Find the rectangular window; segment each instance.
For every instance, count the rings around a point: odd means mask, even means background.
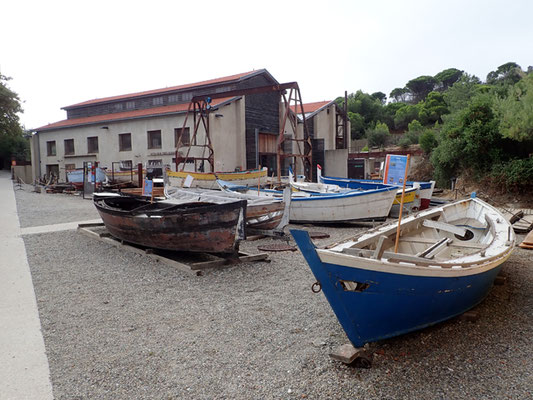
[[[47,156],[56,156],[56,142],[54,141],[47,141]]]
[[[190,134],[189,127],[185,127],[183,131],[183,134],[181,138],[181,145],[184,146],[189,146],[190,144]],[[176,146],[177,148],[180,135],[182,128],[176,128],[174,129],[175,135],[175,148]]]
[[[128,171],[132,169],[132,160],[121,160],[120,163],[120,170],[128,170]]]
[[[168,102],[171,103],[177,103],[181,100],[180,99],[178,94],[168,95]]]
[[[123,104],[121,103],[116,103],[114,106],[115,111],[122,111],[123,109]]]
[[[74,143],[74,139],[65,139],[64,142],[64,147],[65,155],[73,155],[75,154]]]
[[[155,160],[148,160],[148,162],[147,166],[150,167],[156,167],[161,168],[163,164],[162,161],[162,159],[159,159]]]
[[[119,151],[131,151],[132,149],[131,133],[122,133],[124,134],[119,134]]]
[[[65,164],[65,170],[69,171],[74,170],[76,169],[76,165],[74,164]]]
[[[190,101],[192,98],[192,93],[188,92],[190,93],[183,93],[182,96],[182,101]]]
[[[135,108],[135,101],[127,101],[126,104],[126,109],[131,110]]]
[[[148,131],[148,149],[161,149],[162,145],[161,136],[161,130],[155,130],[153,131]]]
[[[98,146],[98,137],[88,137],[87,140],[88,153],[98,153],[99,149]]]
[[[159,105],[163,105],[163,97],[155,97],[157,98],[153,98],[153,105],[155,106]]]

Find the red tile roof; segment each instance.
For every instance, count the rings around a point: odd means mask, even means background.
[[[158,89],[151,90],[140,92],[108,97],[90,100],[63,107],[65,110],[76,107],[90,105],[105,102],[150,95],[161,94],[168,92],[197,87],[210,85],[219,83],[236,81],[249,75],[253,75],[265,72],[270,75],[264,68],[259,70],[251,71],[228,76],[194,83]]]
[[[145,117],[160,116],[170,114],[186,112],[189,106],[189,103],[178,104],[158,107],[145,109],[128,111],[116,113],[100,115],[64,120],[53,123],[34,129],[36,131],[44,131],[54,129],[101,123],[112,122],[118,120],[131,119]],[[227,98],[214,99],[211,104],[213,107],[219,105],[238,99],[238,97],[225,97]]]
[[[303,109],[305,114],[313,113],[328,105],[334,101],[329,100],[331,101],[325,101],[309,103],[303,104]],[[295,105],[291,105],[290,107],[293,112],[295,112],[295,111],[299,114],[301,114],[299,104],[295,109]]]

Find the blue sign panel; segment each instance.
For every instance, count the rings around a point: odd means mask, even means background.
[[[144,180],[143,191],[143,195],[150,195],[152,194],[153,182],[154,181],[146,179]]]
[[[383,183],[391,185],[403,186],[405,175],[406,177],[407,156],[397,155],[387,155],[386,163],[385,168],[384,179]]]

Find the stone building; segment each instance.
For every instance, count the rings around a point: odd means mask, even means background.
[[[32,141],[32,165],[34,178],[52,174],[65,182],[67,170],[83,167],[84,163],[96,162],[109,172],[127,170],[142,162],[144,167],[166,165],[175,168],[176,145],[191,100],[196,96],[230,93],[227,97],[213,99],[207,116],[211,141],[214,152],[214,171],[229,171],[251,169],[260,165],[269,167],[272,172],[276,172],[276,149],[274,145],[280,132],[283,109],[280,102],[280,91],[258,92],[245,95],[233,95],[241,90],[273,86],[280,83],[265,69],[261,69],[207,81],[91,100],[63,107],[67,114],[67,119],[34,129]],[[205,130],[201,125],[195,137],[193,122],[189,117],[178,154],[185,154],[190,144],[201,144],[205,142]],[[318,118],[315,130],[319,138],[324,140],[324,149],[334,145],[336,132],[330,123],[324,123]],[[201,148],[192,147],[192,155],[199,155]],[[287,126],[284,134],[291,136],[295,133]]]

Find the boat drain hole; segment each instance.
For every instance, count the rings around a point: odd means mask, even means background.
[[[462,241],[466,241],[470,240],[474,237],[474,233],[470,230],[467,229],[465,235],[463,236],[457,234],[453,235],[458,239]]]
[[[344,291],[361,292],[365,291],[370,285],[366,283],[364,283],[353,281],[341,280],[339,281]]]

